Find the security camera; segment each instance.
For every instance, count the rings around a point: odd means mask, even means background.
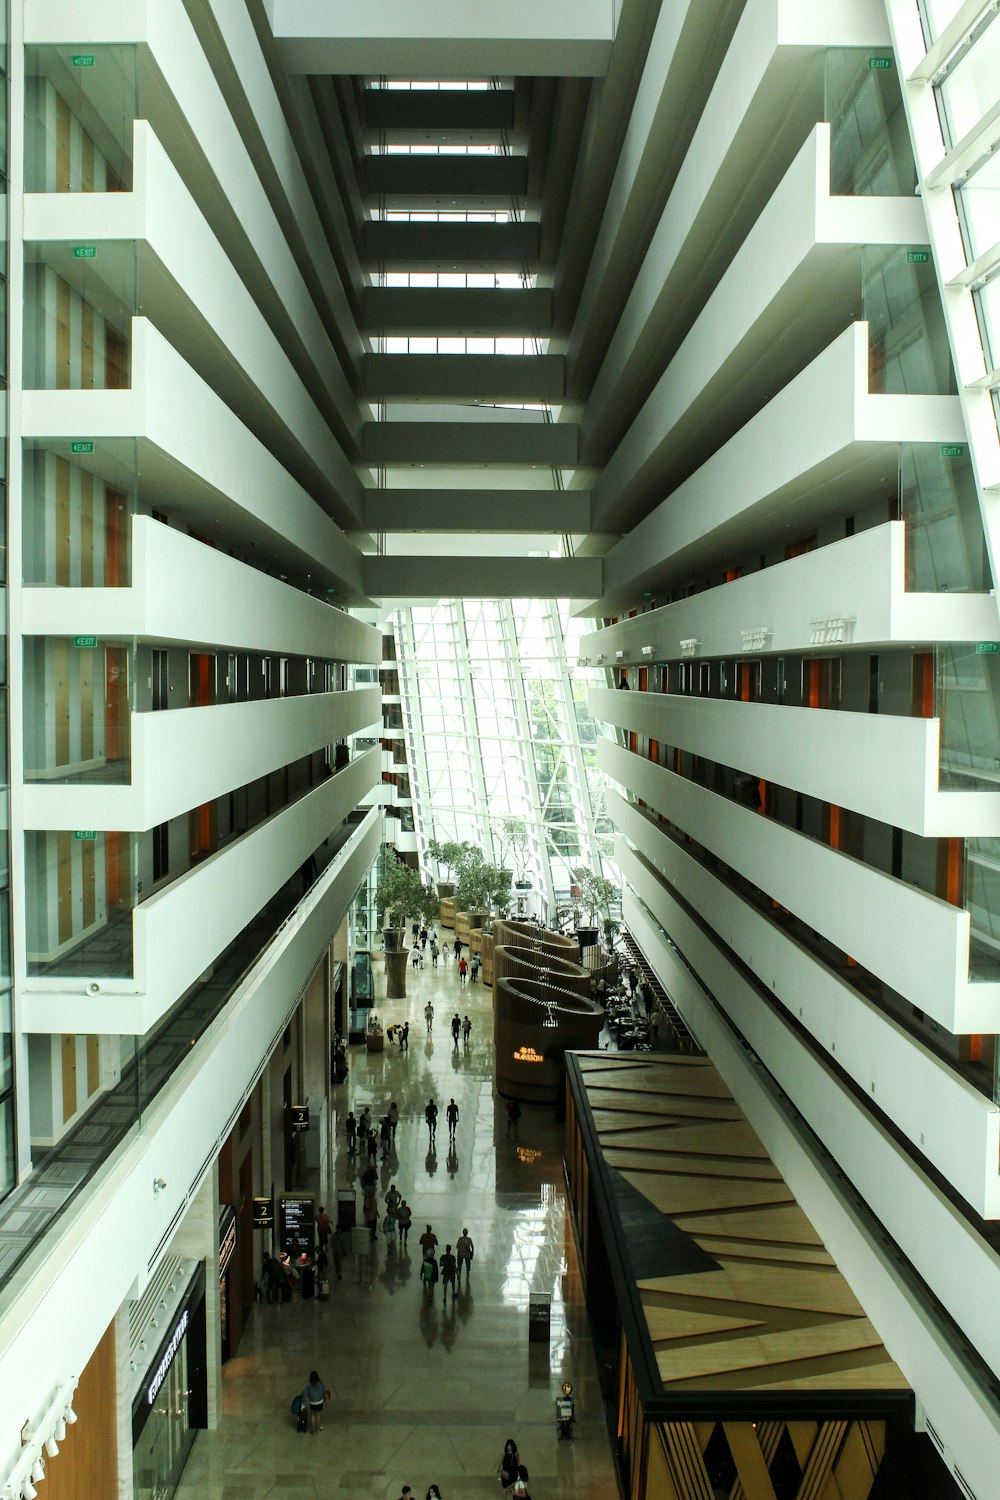
[[[88,993],[93,995],[100,993],[100,984],[96,981],[91,981],[88,986]]]

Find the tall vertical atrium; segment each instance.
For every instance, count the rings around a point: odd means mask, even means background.
[[[468,838],[494,852],[502,818],[524,821],[523,880],[533,908],[553,914],[577,864],[614,864],[630,938],[746,1115],[914,1391],[916,1419],[962,1496],[990,1500],[1000,1464],[1000,632],[994,583],[1000,563],[1000,10],[990,0],[375,0],[3,0],[4,591],[0,1025],[0,1496],[28,1496],[34,1449],[79,1401],[90,1495],[130,1497],[148,1413],[180,1349],[206,1372],[192,1426],[221,1421],[220,1366],[247,1326],[262,1253],[259,1209],[332,1160],[330,1042],[347,1024],[359,934],[355,902],[387,841],[423,860],[431,838]],[[385,817],[397,789],[405,744],[406,819]]]

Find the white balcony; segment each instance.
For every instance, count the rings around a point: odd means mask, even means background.
[[[132,781],[130,785],[25,785],[22,790],[23,826],[27,829],[51,830],[80,829],[142,832],[375,723],[382,713],[378,688],[368,687],[348,691],[131,714]]]
[[[743,772],[926,837],[1000,837],[1000,793],[942,791],[938,789],[940,720],[862,713],[594,688],[590,692],[590,709],[598,721],[654,739]]]
[[[27,194],[23,236],[39,257],[72,284],[107,283],[108,294],[119,299],[124,278],[117,247],[135,245],[137,294],[146,315],[158,326],[170,330],[171,342],[306,487],[322,498],[343,525],[360,523],[362,486],[358,475],[333,435],[328,415],[321,411],[290,356],[226,254],[180,175],[148,124],[137,121],[134,136],[133,191],[120,193]],[[344,381],[327,343],[325,363],[310,384]],[[72,246],[84,241],[97,249],[83,273],[73,259]],[[361,439],[357,422],[353,445]]]
[[[289,806],[140,903],[132,913],[133,979],[28,977],[23,990],[22,1026],[28,1032],[145,1034],[210,965],[284,883],[296,873],[325,836],[334,832],[377,784],[378,752],[370,751]],[[346,848],[335,856],[334,866],[345,859]]]
[[[621,529],[644,514],[653,495],[660,495],[756,413],[801,367],[803,358],[820,349],[855,314],[862,283],[861,249],[866,245],[921,244],[927,235],[920,199],[832,196],[830,189],[830,126],[823,124],[814,129],[592,488],[594,524],[605,530]],[[782,337],[794,324],[795,338]]]
[[[22,395],[22,425],[24,437],[114,484],[137,465],[143,499],[157,507],[167,506],[170,516],[199,530],[209,517],[213,532],[236,537],[242,550],[260,546],[261,554],[299,573],[310,572],[317,587],[335,586],[339,603],[363,603],[360,551],[337,525],[147,319],[132,318],[131,388],[124,390],[29,390]],[[82,439],[93,443],[93,452],[82,456],[71,452],[71,442]]]
[[[593,661],[601,653],[607,662],[624,665],[678,660],[682,657],[681,641],[697,639],[699,659],[807,652],[816,649],[816,622],[843,621],[843,649],[876,650],[887,645],[960,642],[1000,638],[1000,617],[995,594],[913,593],[906,591],[906,527],[896,520],[839,541],[583,636],[579,653]],[[763,644],[752,652],[746,651],[745,631],[763,632]],[[621,575],[613,553],[606,570]]]
[[[609,809],[617,827],[696,912],[712,915],[711,925],[772,994],[950,1182],[976,1212],[988,1218],[1000,1215],[1000,1108],[856,990],[820,963],[803,947],[661,831],[643,813],[612,792]],[[649,871],[627,853],[631,884],[650,895]]]
[[[967,438],[958,397],[922,395],[872,395],[868,383],[869,353],[868,324],[855,322],[630,532],[605,558],[605,608],[614,613],[614,600],[631,601],[665,572],[676,578],[754,540],[754,546],[788,534],[790,527],[810,531],[827,519],[851,513],[897,472],[899,443],[965,444]]]
[[[82,1370],[124,1301],[146,1286],[147,1268],[154,1269],[173,1226],[215,1165],[236,1120],[299,1004],[304,989],[379,851],[379,818],[373,813],[366,818],[234,993],[220,1017],[183,1060],[160,1093],[143,1109],[141,1130],[135,1128],[83,1190],[79,1213],[69,1214],[46,1258],[44,1275],[30,1275],[8,1288],[5,1315],[6,1358],[0,1364],[0,1411],[42,1411],[52,1397],[51,1370],[37,1355],[58,1327],[61,1356],[66,1370]],[[154,1197],[150,1187],[155,1177],[162,1177],[166,1187]]]
[[[22,634],[66,636],[90,634],[100,638],[139,638],[164,642],[209,643],[216,648],[317,657],[356,664],[375,664],[380,657],[380,632],[321,599],[305,593],[149,517],[137,515],[132,518],[130,587],[118,588],[25,588],[22,593]]]
[[[737,804],[604,739],[598,743],[598,765],[607,775],[676,825],[842,952],[849,955],[953,1034],[991,1033],[1000,1028],[1000,983],[969,982],[970,913],[882,873],[841,852]],[[738,945],[739,933],[720,929],[721,937]]]

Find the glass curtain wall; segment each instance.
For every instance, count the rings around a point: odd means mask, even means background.
[[[430,838],[468,840],[480,846],[494,863],[513,866],[515,910],[551,919],[557,903],[570,896],[572,866],[585,865],[597,871],[610,851],[610,825],[604,813],[603,790],[596,772],[596,727],[587,707],[587,689],[600,681],[600,673],[579,671],[572,665],[584,623],[570,620],[565,601],[446,600],[399,610],[394,619],[403,713],[408,743],[418,840],[424,870],[438,874],[426,850]],[[505,843],[500,820],[509,817],[525,821],[524,847],[512,853]]]
[[[13,1188],[16,1176],[13,1032],[10,942],[9,787],[7,725],[7,603],[6,599],[7,467],[7,338],[0,342],[0,401],[3,405],[0,446],[0,534],[3,540],[0,555],[0,631],[0,825],[0,1198]],[[0,147],[0,213],[2,217],[2,250],[0,254],[0,325],[6,330],[8,286],[8,156],[8,5],[0,2],[0,82],[2,86],[2,141]]]

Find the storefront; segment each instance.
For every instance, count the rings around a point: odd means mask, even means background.
[[[179,1304],[171,1310],[162,1341],[158,1344],[134,1391],[132,1406],[133,1482],[134,1500],[167,1500],[174,1494],[197,1430],[207,1425],[207,1395],[205,1269],[202,1262],[181,1293]]]
[[[231,1284],[230,1266],[237,1243],[237,1217],[235,1208],[227,1203],[220,1206],[219,1223],[219,1289],[221,1360],[224,1364],[235,1351],[231,1337],[233,1329],[231,1298],[235,1290]]]

